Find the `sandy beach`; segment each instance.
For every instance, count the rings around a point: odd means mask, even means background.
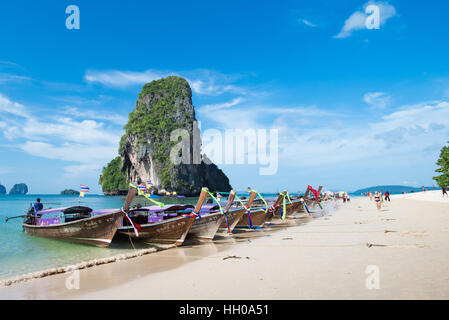
[[[0,288],[0,299],[339,299],[449,299],[449,199],[441,200],[441,190],[428,192],[393,196],[391,201],[379,213],[369,198],[354,198],[347,204],[339,203],[339,208],[327,216],[315,219],[303,218],[294,219],[272,225],[261,231],[240,232],[231,237],[220,237],[212,243],[190,244],[132,259],[80,270],[79,289],[67,290],[66,283],[71,275],[66,273],[27,281]]]

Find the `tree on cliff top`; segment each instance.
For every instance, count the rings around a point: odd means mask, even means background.
[[[436,181],[440,187],[446,186],[444,187],[449,186],[449,146],[444,146],[441,150],[440,156],[436,164],[441,167],[435,170],[435,171],[441,174],[432,178]]]

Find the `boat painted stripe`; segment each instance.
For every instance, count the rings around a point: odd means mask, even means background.
[[[180,220],[187,217],[184,216],[182,217],[176,217],[162,221],[153,223],[141,224],[140,226],[142,227],[153,226],[175,221]],[[134,228],[131,226],[122,226],[117,229],[119,230],[123,230],[130,229]]]
[[[237,226],[234,228],[243,229],[252,229],[248,226]],[[253,229],[261,229],[264,227],[262,226],[253,226],[252,230]]]
[[[172,243],[172,242],[177,243],[181,243],[181,244],[185,241],[181,239],[176,240],[170,239],[150,239],[148,240],[144,240],[144,243],[151,244],[159,244],[161,240],[162,241],[166,241]]]
[[[112,240],[107,239],[93,238],[87,238],[75,237],[71,237],[71,239],[85,240],[96,241],[108,243],[111,243]]]

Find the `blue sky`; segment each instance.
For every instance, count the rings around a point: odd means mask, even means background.
[[[240,190],[250,186],[262,191],[274,191],[286,188],[292,191],[303,190],[307,184],[322,185],[334,190],[350,190],[380,184],[432,185],[439,151],[449,138],[449,91],[449,20],[445,15],[449,8],[447,1],[424,3],[405,1],[257,1],[132,1],[17,1],[0,4],[0,180],[9,190],[14,183],[26,182],[32,193],[56,193],[65,188],[78,188],[80,184],[87,184],[94,193],[99,193],[98,177],[103,165],[116,156],[122,129],[144,83],[172,74],[187,77],[193,89],[193,103],[203,129],[274,128],[279,129],[279,169],[274,176],[260,176],[258,165],[219,165],[229,177],[233,187]],[[368,30],[361,25],[360,18],[368,4],[376,4],[382,9],[380,30]],[[65,8],[72,3],[80,8],[80,30],[67,30]]]

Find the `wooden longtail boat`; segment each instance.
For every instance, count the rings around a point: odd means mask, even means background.
[[[314,196],[310,197],[307,197],[308,194],[310,190],[308,188],[304,197],[305,202],[309,209],[311,209],[317,206],[318,204],[318,203]],[[320,194],[323,187],[324,186],[319,186],[318,191],[317,189],[318,194]]]
[[[250,212],[245,212],[243,216],[235,227],[239,229],[244,228],[251,228],[250,220],[251,218],[252,228],[257,229],[261,229],[268,220],[272,218],[272,212],[267,210],[266,208],[258,207],[251,207],[252,204],[258,192],[252,191],[249,200],[245,206],[250,208]]]
[[[235,198],[236,194],[237,193],[233,190],[232,190],[229,196],[229,198],[226,206],[224,209],[224,211],[226,215],[228,221],[223,221],[221,225],[220,224],[219,232],[221,232],[232,233],[232,232],[247,211],[246,207],[236,208],[231,208]]]
[[[137,237],[133,230],[133,226],[125,225],[119,228],[118,234],[143,240],[147,243],[162,244],[175,244],[181,246],[192,228],[196,220],[195,216],[191,214],[192,210],[195,212],[200,212],[206,199],[207,191],[202,191],[195,207],[192,205],[186,205],[178,204],[166,205],[162,208],[158,206],[144,207],[131,210],[132,220],[140,225],[140,230]]]
[[[188,234],[187,233],[187,238],[202,241],[212,241],[220,226],[226,217],[219,211],[211,211],[201,212],[201,206],[198,205],[204,203],[204,202],[208,194],[207,188],[203,188],[200,195],[198,203],[194,210],[197,216]]]
[[[121,225],[123,219],[136,192],[134,188],[130,188],[122,212],[121,208],[104,214],[97,214],[92,209],[85,207],[80,207],[62,208],[46,210],[28,216],[22,225],[28,234],[36,236],[65,241],[93,245],[100,247],[108,247],[119,226]],[[54,218],[45,218],[44,215],[49,214],[54,214],[63,212],[64,216],[62,219],[58,217]]]
[[[136,209],[132,209],[130,213],[132,221],[139,224],[141,228],[137,236],[135,233],[132,226],[125,220],[124,224],[118,228],[117,236],[122,237],[131,237],[134,239],[138,239],[151,244],[176,244],[178,247],[182,245],[194,221],[194,217],[180,215],[180,213],[186,213],[185,210],[194,207],[190,205],[167,205],[162,208],[158,206],[144,207]]]

